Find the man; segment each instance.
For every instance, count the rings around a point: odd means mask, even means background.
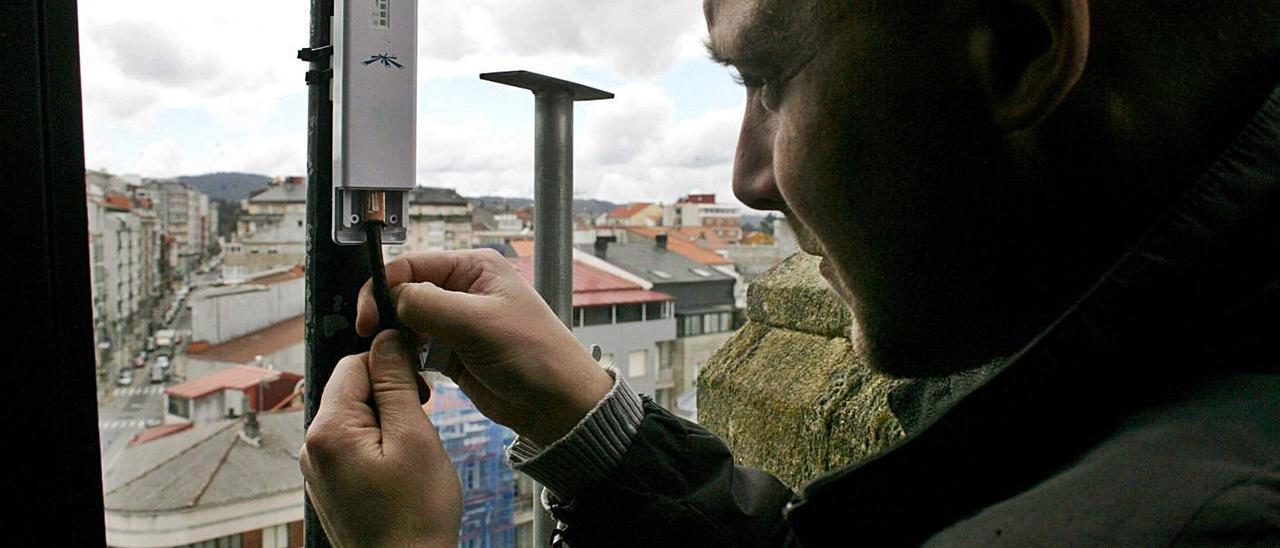
[[[510,451],[512,463],[548,486],[561,537],[572,545],[764,545],[807,544],[1063,545],[1280,544],[1280,324],[1280,3],[1265,1],[934,0],[930,1],[706,0],[711,55],[739,71],[749,94],[734,172],[735,193],[748,206],[786,211],[860,326],[853,335],[869,364],[886,374],[917,378],[889,401],[910,437],[871,462],[823,476],[796,495],[765,473],[737,466],[719,439],[634,395],[622,380],[602,371],[500,257],[486,252],[435,253],[399,259],[387,266],[401,319],[419,335],[440,337],[465,351],[449,373],[485,414],[521,435]],[[340,362],[306,440],[302,466],[327,531],[344,544],[456,543],[458,485],[433,429],[418,407],[393,334],[382,333],[370,353]],[[372,335],[377,315],[366,291],[361,300],[357,329]],[[380,431],[364,402],[371,389],[383,418]]]

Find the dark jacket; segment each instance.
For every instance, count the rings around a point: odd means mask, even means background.
[[[912,382],[891,395],[890,406],[911,434],[904,442],[867,463],[831,472],[808,485],[798,497],[767,473],[739,466],[719,438],[644,399],[643,418],[619,464],[605,477],[551,508],[564,529],[560,534],[571,546],[993,545],[1280,545],[1280,93],[1279,89],[1214,165],[1103,278],[1049,328],[1001,365],[948,379]]]

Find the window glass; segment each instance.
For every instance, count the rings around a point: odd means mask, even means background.
[[[652,302],[650,303],[645,303],[645,316],[646,320],[651,321],[661,319],[665,317],[665,307],[663,302]]]
[[[169,398],[169,402],[168,413],[183,418],[190,418],[190,400],[183,398]]]
[[[586,307],[583,309],[584,317],[583,325],[590,326],[608,324],[613,323],[613,312],[611,306],[598,306],[594,307]]]
[[[617,323],[642,321],[642,304],[628,304],[626,305],[616,305],[616,319]]]
[[[705,333],[717,333],[721,331],[720,326],[720,316],[717,314],[703,314],[704,328]]]

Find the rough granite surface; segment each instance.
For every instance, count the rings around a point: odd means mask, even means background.
[[[876,374],[860,362],[849,338],[851,316],[818,272],[818,258],[801,253],[791,257],[756,280],[748,290],[747,323],[708,361],[699,378],[699,422],[724,439],[740,463],[770,472],[795,490],[826,471],[857,463],[902,438],[902,429],[886,405],[887,392],[900,382]]]

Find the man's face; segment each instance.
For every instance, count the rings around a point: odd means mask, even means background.
[[[948,30],[940,13],[880,13],[909,10],[891,2],[850,3],[819,0],[705,0],[712,55],[740,71],[749,94],[735,162],[734,191],[749,207],[788,211],[807,252],[823,256],[822,271],[855,314],[871,364],[886,373],[911,376],[940,374],[977,363],[946,363],[955,338],[978,336],[991,326],[970,314],[1002,287],[1000,270],[1011,244],[998,238],[1001,221],[1010,209],[1012,194],[989,165],[997,134],[987,117],[981,88],[964,67],[964,38]],[[818,245],[806,244],[805,233],[812,233]]]

